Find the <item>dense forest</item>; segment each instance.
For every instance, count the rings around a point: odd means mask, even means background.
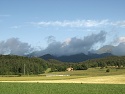
[[[9,55],[0,55],[0,74],[4,75],[8,75],[15,74],[13,75],[21,74],[25,74],[23,75],[28,74],[38,74],[44,72],[47,68],[47,63],[48,65],[47,61],[37,58],[33,57],[35,58],[30,58],[21,56]]]
[[[112,56],[103,58],[87,60],[87,61],[75,63],[69,62],[62,62],[57,60],[51,59],[47,60],[47,61],[43,59],[34,57],[27,57],[12,55],[0,55],[0,75],[28,75],[37,74],[41,74],[45,72],[47,68],[51,68],[51,72],[60,71],[67,71],[65,70],[69,67],[71,67],[75,70],[87,70],[88,68],[97,67],[103,68],[108,67],[120,68],[124,68],[125,66],[125,56],[117,57],[119,56]]]
[[[12,55],[0,55],[0,75],[28,75],[37,74],[41,74],[45,72],[47,68],[51,68],[51,71],[65,71],[69,64],[67,62],[67,64],[60,61],[51,59],[47,61],[43,59],[34,57],[31,58],[27,57]]]

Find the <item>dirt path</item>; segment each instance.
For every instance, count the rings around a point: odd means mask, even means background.
[[[75,79],[61,80],[42,80],[34,81],[36,80],[32,81],[0,81],[1,82],[16,82],[31,83],[96,83],[111,84],[125,84],[125,75],[118,75],[114,76],[104,76],[94,77],[80,78]]]

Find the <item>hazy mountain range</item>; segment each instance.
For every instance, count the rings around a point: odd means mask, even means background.
[[[104,46],[97,50],[93,52],[88,52],[88,54],[82,53],[73,54],[69,55],[60,55],[60,56],[49,53],[39,56],[38,56],[34,53],[29,54],[28,56],[31,57],[35,57],[33,56],[39,57],[46,60],[53,59],[54,59],[64,62],[80,62],[91,59],[100,58],[111,56],[113,56],[112,51],[113,48],[114,50],[114,46],[111,46],[107,45],[105,46]]]
[[[66,56],[56,56],[48,54],[46,54],[42,56],[39,57],[46,60],[53,59],[54,59],[64,62],[75,62],[73,63],[77,62],[80,62],[91,59],[100,58],[111,56],[113,55],[110,53],[96,54],[88,53],[90,54],[86,55],[83,53],[79,53],[81,54],[77,54]]]

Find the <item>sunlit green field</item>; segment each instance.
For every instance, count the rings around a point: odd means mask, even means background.
[[[91,68],[87,70],[74,71],[68,72],[69,71],[61,72],[54,72],[50,73],[46,72],[45,74],[39,75],[27,75],[19,77],[10,77],[2,76],[1,74],[0,81],[0,94],[125,94],[125,69],[110,69],[110,73],[109,71],[107,74],[106,69],[95,68]],[[71,75],[69,76],[58,76],[59,75]],[[57,76],[53,76],[56,75],[58,75]],[[7,81],[9,82],[4,82]],[[20,82],[23,81],[25,82]]]
[[[90,68],[87,70],[82,70],[72,71],[58,72],[46,73],[49,74],[60,74],[67,75],[68,74],[72,76],[83,76],[87,77],[90,76],[88,77],[93,76],[102,76],[115,75],[125,74],[125,69],[119,69],[113,68],[109,68],[110,70],[110,72],[106,73],[107,68],[102,69],[98,68]]]
[[[111,84],[77,84],[69,83],[71,84],[65,83],[54,83],[56,84],[52,83],[0,83],[0,94],[125,94],[125,85]]]
[[[12,77],[0,76],[0,81],[36,81],[51,80],[64,80],[71,79],[86,78],[95,77],[110,76],[114,76],[116,77],[118,75],[123,75],[124,77],[125,73],[125,69],[110,69],[110,73],[109,71],[107,74],[106,69],[94,68],[90,68],[87,70],[71,71],[59,72],[55,72],[47,73],[40,75],[31,75],[33,76],[29,75],[18,77]],[[62,75],[64,75],[64,76],[59,76],[58,75]],[[70,76],[65,76],[66,75],[68,75]],[[57,75],[55,76],[53,75]]]

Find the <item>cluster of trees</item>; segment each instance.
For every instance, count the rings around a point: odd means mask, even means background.
[[[125,68],[125,56],[111,56],[103,58],[93,59],[77,63],[67,62],[64,63],[64,62],[59,61],[52,59],[48,61],[51,62],[52,66],[51,65],[52,69],[52,71],[65,71],[67,67],[71,67],[75,70],[87,70],[89,68],[99,67],[102,68],[110,67],[119,68]],[[52,67],[53,65],[55,67]]]
[[[95,67],[99,67],[103,68],[109,66],[113,66],[119,68],[124,68],[125,66],[125,56],[117,57],[119,56],[112,56],[104,58],[97,59],[93,59],[82,62],[77,63],[67,62],[62,62],[54,59],[50,59],[47,61],[40,58],[32,57],[32,58],[20,56],[10,55],[0,55],[0,75],[19,75],[24,74],[28,75],[33,74],[39,74],[44,73],[47,68],[51,68],[52,73],[53,72],[60,71],[65,71],[68,67],[72,67],[75,70],[87,70],[89,68]]]
[[[47,61],[43,60],[44,59],[34,58],[36,57],[32,58],[24,57],[20,56],[10,55],[0,55],[0,75],[12,75],[13,73],[13,75],[30,74],[28,75],[33,74],[37,74],[42,73],[48,68],[47,63],[48,65]]]
[[[86,64],[88,68],[93,67],[99,67],[103,68],[109,66],[115,67],[118,68],[124,68],[125,66],[125,56],[110,56],[108,57],[97,59],[88,60],[84,62],[80,62]]]
[[[65,71],[69,65],[69,63],[65,63],[54,59],[50,59],[48,60],[49,64],[48,64],[51,69],[51,72],[54,72],[59,71],[57,72]]]

